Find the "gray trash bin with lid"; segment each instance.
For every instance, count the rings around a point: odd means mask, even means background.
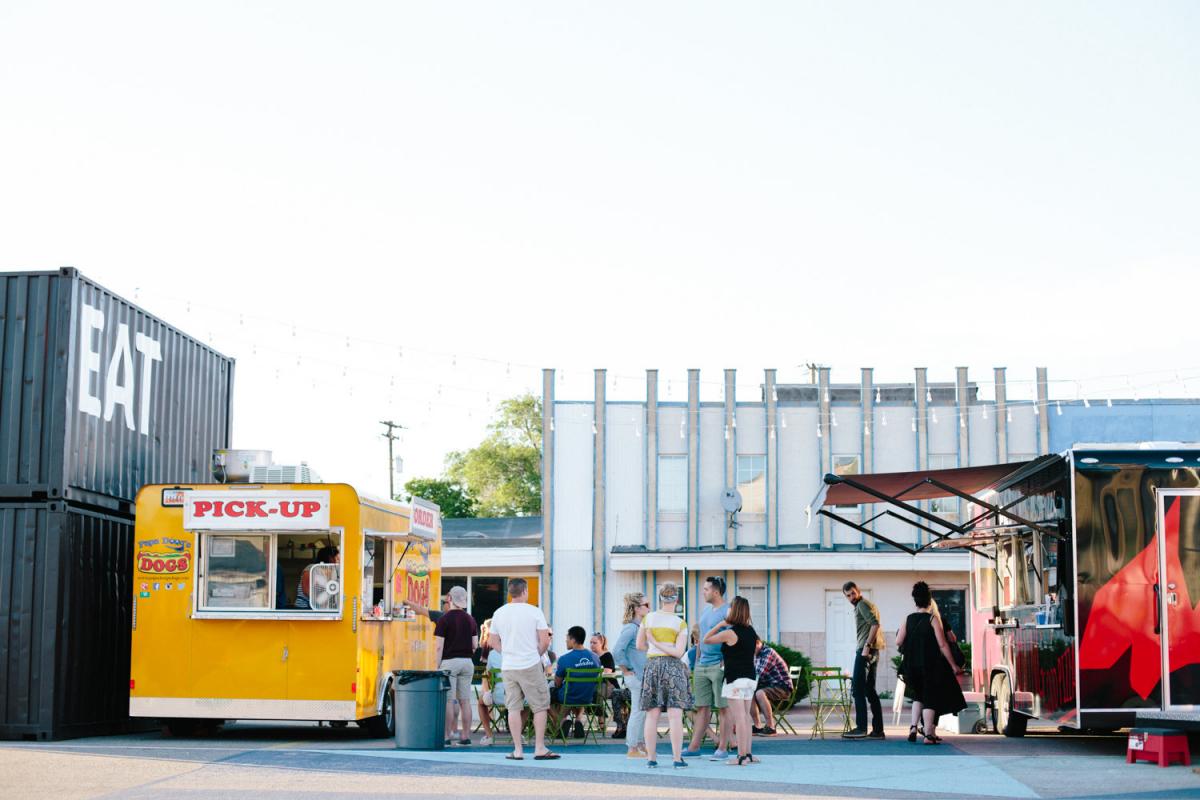
[[[395,746],[400,749],[421,750],[444,750],[446,706],[450,688],[449,675],[444,671],[399,670],[393,673],[392,689],[395,720]]]

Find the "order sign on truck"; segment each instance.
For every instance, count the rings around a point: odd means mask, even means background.
[[[294,491],[232,491],[211,492],[188,491],[184,505],[184,530],[328,530],[330,523],[330,493],[326,490]]]

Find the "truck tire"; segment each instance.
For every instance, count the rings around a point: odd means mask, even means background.
[[[390,738],[395,736],[395,719],[391,683],[389,682],[386,686],[380,715],[365,720],[365,725],[370,735],[376,738]]]
[[[992,710],[994,731],[1008,737],[1019,738],[1025,735],[1028,719],[1024,714],[1012,712],[1012,687],[1006,674],[999,673],[992,677],[991,687],[994,700]]]

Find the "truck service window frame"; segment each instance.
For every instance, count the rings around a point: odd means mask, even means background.
[[[340,557],[336,568],[339,587],[336,595],[337,609],[279,608],[276,603],[277,575],[280,569],[280,553],[284,546],[299,538],[320,537],[343,555],[344,530],[340,526],[325,529],[301,530],[272,532],[252,530],[195,531],[198,551],[196,589],[194,596],[194,618],[226,619],[248,619],[341,620],[346,600],[344,559]],[[236,553],[237,541],[258,540],[265,543],[267,552],[265,570],[241,571],[245,575],[260,574],[265,582],[261,589],[266,601],[266,605],[222,605],[212,603],[213,562],[238,556],[217,555],[228,551],[226,542],[232,541]],[[296,589],[285,584],[284,591],[290,596]],[[319,548],[314,546],[308,548],[314,555]],[[216,563],[217,571],[223,565]]]

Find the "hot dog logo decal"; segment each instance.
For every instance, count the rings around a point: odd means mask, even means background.
[[[430,603],[431,589],[430,548],[428,544],[421,543],[410,546],[396,574],[393,587],[395,596],[402,602],[412,602],[428,608]]]
[[[327,530],[330,523],[330,497],[328,491],[237,491],[203,492],[194,491],[188,493],[184,503],[184,529],[190,530]]]
[[[157,539],[145,540],[137,542],[136,566],[137,572],[150,575],[178,575],[190,572],[192,560],[192,542],[168,537],[162,537]]]

